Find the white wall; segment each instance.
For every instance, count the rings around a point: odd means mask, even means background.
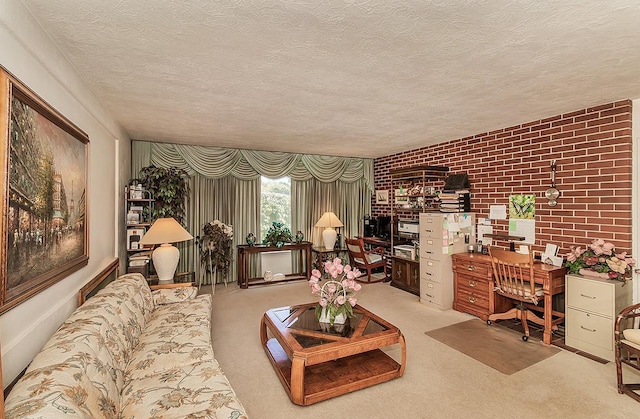
[[[0,316],[0,334],[3,387],[7,386],[28,364],[48,338],[76,307],[76,294],[79,289],[116,257],[123,223],[121,192],[129,176],[130,158],[130,141],[122,129],[104,109],[19,0],[0,0],[0,64],[51,105],[89,135],[89,186],[88,190],[89,262],[87,266],[71,275]]]

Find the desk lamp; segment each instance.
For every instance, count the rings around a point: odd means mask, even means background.
[[[321,227],[325,228],[322,235],[325,249],[333,249],[337,238],[337,233],[333,227],[343,227],[343,224],[333,212],[325,212],[316,224],[315,227]]]
[[[159,218],[153,224],[149,230],[140,241],[140,245],[146,245],[161,244],[153,252],[152,257],[153,263],[159,280],[159,284],[164,284],[173,282],[173,278],[179,261],[180,253],[178,249],[171,244],[192,239],[194,237],[188,232],[173,218]]]

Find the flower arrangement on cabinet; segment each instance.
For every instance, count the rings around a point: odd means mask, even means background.
[[[218,220],[214,220],[203,225],[203,235],[196,237],[200,252],[201,263],[205,268],[207,272],[213,272],[214,268],[224,276],[227,274],[232,260],[233,227]]]
[[[309,284],[312,294],[320,296],[318,305],[316,307],[316,315],[321,323],[343,323],[346,319],[354,316],[353,309],[357,303],[357,299],[354,294],[361,289],[361,285],[355,280],[362,275],[359,270],[353,268],[349,265],[344,266],[340,258],[336,258],[324,263],[325,274],[324,275],[317,269],[312,270],[311,277]],[[320,285],[323,275],[328,280],[324,284]]]
[[[627,252],[616,252],[613,244],[600,239],[596,239],[584,250],[580,247],[572,246],[570,252],[566,255],[566,260],[565,265],[569,273],[603,278],[617,280],[625,282],[631,275],[631,271],[636,262],[634,259],[627,255]]]

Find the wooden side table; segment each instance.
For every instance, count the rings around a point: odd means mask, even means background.
[[[346,258],[341,255],[347,252],[347,248],[342,247],[338,248],[328,249],[323,246],[313,246],[311,250],[312,254],[312,265],[314,269],[318,269],[324,275],[324,270],[323,266],[325,261],[331,260],[336,257],[342,259],[344,265],[345,259],[348,264],[348,254]]]
[[[304,279],[309,280],[311,271],[311,253],[312,243],[304,241],[299,243],[288,243],[280,248],[274,246],[260,245],[237,245],[238,261],[238,283],[241,288],[245,289],[253,285],[260,285]],[[298,272],[285,275],[285,278],[281,280],[265,281],[264,277],[250,277],[249,273],[250,255],[268,252],[276,252],[279,251],[297,251],[301,254],[298,266]]]

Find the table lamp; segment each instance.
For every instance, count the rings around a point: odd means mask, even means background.
[[[180,253],[178,249],[171,244],[192,239],[194,237],[188,232],[173,218],[159,218],[153,224],[149,230],[140,241],[140,245],[146,245],[161,244],[153,251],[152,258],[155,269],[158,276],[159,284],[164,284],[173,282],[173,278],[179,261]]]
[[[333,249],[337,238],[337,233],[333,227],[343,227],[343,224],[333,212],[325,212],[316,224],[315,227],[321,227],[325,228],[322,235],[323,236],[324,246],[327,249]]]

